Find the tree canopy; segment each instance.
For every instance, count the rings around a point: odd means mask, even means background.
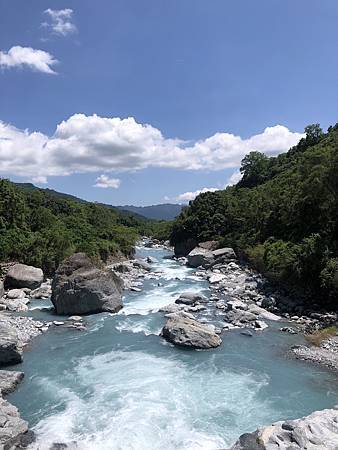
[[[171,235],[171,242],[175,245],[189,238],[199,242],[211,239],[218,239],[221,245],[232,246],[248,258],[251,263],[264,272],[272,279],[287,286],[292,290],[301,291],[313,299],[337,306],[338,286],[338,272],[337,243],[338,229],[337,223],[338,211],[338,124],[332,127],[325,134],[317,124],[305,128],[306,136],[294,147],[287,152],[276,157],[270,157],[258,152],[252,152],[243,159],[241,168],[242,180],[235,186],[229,187],[225,190],[201,194],[185,208],[174,222]]]

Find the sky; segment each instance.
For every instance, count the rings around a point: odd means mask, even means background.
[[[146,205],[167,202],[186,202],[194,198],[198,192],[223,188],[238,181],[241,158],[251,151],[260,151],[273,156],[285,151],[298,142],[306,125],[319,122],[324,129],[338,121],[338,0],[29,0],[0,0],[0,176],[14,181],[27,182],[76,195],[84,199],[118,205]]]

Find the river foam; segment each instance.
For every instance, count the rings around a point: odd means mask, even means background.
[[[219,417],[225,415],[236,430],[246,426],[243,422],[250,421],[250,414],[257,414],[256,395],[268,381],[265,376],[255,376],[251,373],[239,374],[217,369],[216,365],[193,367],[174,358],[159,357],[142,352],[113,352],[82,358],[76,364],[75,373],[69,372],[67,378],[74,377],[78,386],[86,394],[81,396],[56,382],[53,386],[41,379],[41,384],[46,389],[51,389],[66,401],[65,409],[57,414],[53,414],[39,422],[35,428],[38,438],[32,449],[47,450],[52,442],[76,442],[82,450],[160,450],[164,449],[171,450],[219,449],[228,444],[237,434],[229,436],[229,430],[223,427]],[[267,404],[261,404],[262,409],[268,408]]]

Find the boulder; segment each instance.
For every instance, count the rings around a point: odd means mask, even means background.
[[[2,298],[4,294],[5,290],[4,292],[4,285],[3,281],[0,280],[0,298]]]
[[[23,290],[19,289],[12,289],[8,291],[6,295],[7,299],[21,299],[25,297],[25,292]]]
[[[196,247],[188,254],[187,259],[187,265],[190,267],[196,268],[201,266],[205,267],[208,266],[214,262],[214,257],[211,251],[208,250],[200,247]]]
[[[215,332],[213,328],[192,319],[181,317],[174,317],[168,319],[161,332],[161,336],[175,345],[199,349],[205,349],[217,347],[222,343],[221,339]]]
[[[43,281],[43,271],[39,268],[22,264],[14,264],[9,270],[6,275],[4,283],[6,289],[15,288],[26,288],[35,289],[40,286]]]
[[[12,405],[4,399],[0,398],[0,448],[6,450],[14,449],[23,448],[22,444],[27,443],[27,444],[33,442],[33,434],[29,431],[27,422],[22,419],[21,418],[18,411],[16,407]]]
[[[226,275],[222,274],[219,274],[218,273],[211,275],[209,278],[209,283],[211,284],[215,284],[220,282],[226,279]]]
[[[254,314],[258,315],[261,319],[274,321],[278,321],[282,318],[281,317],[264,309],[256,305],[253,304],[249,306],[249,311]]]
[[[214,257],[217,262],[218,263],[226,261],[233,261],[237,259],[236,255],[233,249],[231,248],[222,248],[220,249],[219,249],[212,251],[212,253]]]
[[[150,272],[152,269],[150,265],[146,262],[141,260],[137,260],[133,262],[133,266],[139,268],[140,268],[146,271]]]
[[[22,348],[20,344],[19,338],[15,328],[10,326],[3,322],[0,322],[0,366],[15,364],[22,362]]]
[[[207,298],[203,295],[199,294],[195,292],[186,292],[180,295],[180,297],[174,302],[177,304],[193,305],[198,302],[206,302]]]
[[[313,450],[317,449],[334,450],[338,448],[338,409],[334,408],[314,412],[308,416],[294,420],[281,421],[274,423],[270,426],[262,427],[251,433],[245,433],[239,439],[229,450],[261,450],[304,449]]]
[[[196,247],[197,243],[197,241],[193,238],[189,238],[181,242],[175,243],[174,248],[174,252],[176,257],[178,257],[187,256],[191,250],[192,250]]]
[[[23,380],[24,374],[23,372],[14,371],[0,370],[0,391],[3,396],[13,392],[21,381]]]
[[[206,241],[198,244],[198,246],[204,249],[211,251],[213,251],[217,249],[219,244],[218,241]]]
[[[115,273],[110,270],[102,270],[95,266],[85,253],[77,253],[64,260],[57,270],[52,283],[52,295],[51,299],[55,308],[57,314],[66,315],[78,315],[105,312],[115,313],[123,307],[121,294],[122,290],[122,280]]]

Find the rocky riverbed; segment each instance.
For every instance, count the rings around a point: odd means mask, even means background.
[[[213,249],[212,244],[204,242],[203,246],[194,249],[191,255],[186,258],[176,258],[177,264],[195,268],[194,277],[208,282],[210,292],[202,294],[195,291],[185,291],[178,293],[174,302],[157,308],[166,320],[158,339],[164,339],[179,347],[189,347],[195,349],[216,349],[232,330],[239,330],[249,338],[258,333],[263,333],[273,324],[278,324],[281,333],[299,333],[308,330],[318,329],[336,322],[336,314],[319,311],[309,311],[274,290],[264,278],[239,261],[232,249]],[[22,361],[23,350],[34,337],[52,328],[75,328],[86,331],[86,319],[78,315],[48,321],[34,320],[30,317],[19,316],[25,313],[32,302],[48,299],[52,293],[51,280],[41,281],[40,273],[29,270],[29,277],[39,277],[38,286],[29,278],[30,287],[23,286],[12,271],[11,280],[6,286],[6,292],[2,288],[0,306],[3,310],[0,314],[0,350],[5,365]],[[87,264],[78,265],[76,261],[70,263],[75,267],[70,271],[68,261],[66,269],[61,269],[62,277],[67,276],[67,281],[58,282],[61,287],[72,277],[72,273],[82,267],[76,280],[80,280],[79,288],[75,287],[75,291],[88,294],[95,284],[96,275],[110,281],[109,272],[115,274],[113,279],[114,287],[107,283],[105,289],[100,289],[94,303],[102,305],[111,305],[110,295],[114,295],[115,303],[118,299],[118,292],[114,288],[117,278],[122,281],[124,290],[135,294],[142,293],[144,283],[151,282],[161,288],[163,274],[155,257],[149,255],[135,260],[122,260],[114,263],[103,271]],[[298,358],[319,362],[337,371],[337,341],[333,338],[329,341],[323,342],[321,347],[295,346],[290,353]],[[21,439],[31,442],[32,436],[28,431],[28,424],[21,419],[16,409],[3,399],[0,409],[5,417],[4,421],[12,427],[10,433],[5,428],[4,435],[23,445]],[[22,378],[22,374],[18,373],[7,381],[7,371],[0,371],[0,386],[3,396],[11,391]],[[149,247],[161,249],[161,244],[149,242],[143,242]],[[11,423],[5,418],[10,414],[16,419]],[[68,312],[68,315],[84,311],[76,309]],[[232,447],[238,449],[249,449],[249,447]],[[92,308],[92,301],[85,306]],[[20,267],[20,278],[24,268]]]

